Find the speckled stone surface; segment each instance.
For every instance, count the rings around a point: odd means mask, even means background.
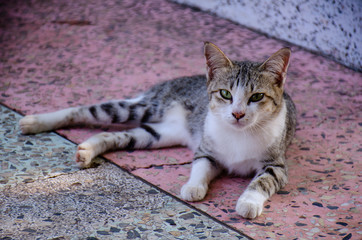
[[[133,239],[247,239],[238,233],[216,222],[212,219],[191,208],[186,206],[167,195],[131,176],[110,163],[103,163],[99,167],[75,172],[53,178],[43,179],[30,183],[13,186],[8,185],[0,190],[0,239],[6,239]]]
[[[98,159],[99,167],[85,170],[77,168],[75,162],[67,160],[76,148],[74,144],[53,133],[46,133],[33,136],[23,136],[17,131],[16,126],[19,115],[0,105],[0,146],[1,150],[0,167],[0,239],[135,239],[248,239],[237,232],[223,225],[163,193],[111,164]]]
[[[74,144],[60,137],[54,133],[46,133],[30,136],[20,135],[17,127],[17,123],[22,116],[0,105],[0,188],[4,186],[14,185],[18,183],[29,183],[41,178],[48,178],[80,170],[74,160],[75,149]]]
[[[261,61],[286,44],[264,36],[217,17],[163,0],[147,1],[83,1],[60,3],[56,1],[43,2],[35,0],[28,4],[16,1],[2,3],[6,13],[0,15],[1,35],[0,48],[7,51],[0,51],[1,68],[0,73],[0,102],[24,114],[36,113],[131,96],[157,82],[185,75],[205,73],[202,52],[202,42],[207,40],[215,43],[233,59],[247,59]],[[361,149],[362,75],[326,58],[312,54],[291,45],[293,53],[289,70],[286,89],[293,98],[298,109],[298,127],[295,138],[287,153],[290,170],[290,183],[267,202],[262,216],[252,221],[243,219],[235,214],[234,209],[236,200],[251,180],[232,176],[221,176],[212,183],[206,199],[192,205],[221,221],[257,239],[267,238],[278,239],[313,239],[317,238],[340,239],[360,239],[362,233],[360,221],[361,171],[360,155]],[[171,193],[178,197],[181,186],[186,182],[193,154],[187,149],[176,148],[163,150],[126,152],[120,151],[104,155],[118,165]],[[57,131],[77,144],[102,129],[77,128]]]
[[[259,31],[275,38],[284,40],[331,57],[343,64],[352,68],[362,70],[362,30],[361,23],[362,1],[356,0],[315,1],[307,0],[281,0],[272,2],[268,0],[250,1],[243,0],[235,1],[205,0],[173,0],[173,1],[197,7],[203,10],[212,12],[223,18],[229,19],[242,25]]]

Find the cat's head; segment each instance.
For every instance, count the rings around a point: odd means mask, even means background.
[[[211,112],[217,117],[226,122],[237,129],[252,129],[256,127],[262,127],[264,123],[269,121],[275,118],[282,108],[283,98],[283,90],[291,52],[289,48],[285,48],[281,49],[275,53],[263,63],[231,61],[218,47],[211,43],[206,42],[204,47],[207,69],[207,86],[209,97],[209,104]]]

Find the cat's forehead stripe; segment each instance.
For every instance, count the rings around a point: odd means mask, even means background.
[[[236,85],[236,87],[245,87],[249,85],[250,84],[251,76],[251,64],[247,62],[241,62],[243,63],[238,63],[238,71],[236,75],[230,83],[230,89],[233,89],[234,85]]]

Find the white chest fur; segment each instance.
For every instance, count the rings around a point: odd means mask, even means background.
[[[236,129],[229,124],[221,121],[210,111],[206,118],[205,133],[212,146],[212,149],[216,159],[230,172],[242,175],[247,175],[256,170],[258,170],[262,167],[261,160],[266,157],[266,152],[271,145],[280,138],[285,125],[286,108],[284,103],[282,110],[278,115],[278,116],[263,126],[263,129],[251,131],[249,130]]]

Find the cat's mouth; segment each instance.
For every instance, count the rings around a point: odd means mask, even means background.
[[[231,124],[233,127],[238,129],[239,130],[243,129],[248,125],[244,122],[246,121],[238,120],[234,120]]]

